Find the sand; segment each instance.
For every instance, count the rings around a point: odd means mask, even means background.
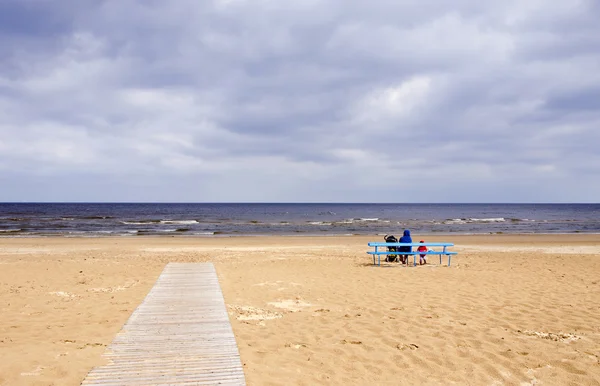
[[[0,238],[0,385],[78,385],[92,367],[105,363],[101,354],[149,291],[167,262],[213,261],[218,274],[249,385],[364,385],[368,384],[417,385],[600,385],[600,235],[567,235],[543,235],[427,236],[425,240],[455,242],[458,253],[450,267],[435,264],[413,267],[388,264],[373,268],[371,258],[366,254],[368,241],[379,241],[380,236],[204,238],[169,237],[71,238]]]

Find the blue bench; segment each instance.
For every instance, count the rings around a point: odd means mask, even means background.
[[[367,253],[373,256],[373,264],[376,265],[381,265],[381,255],[413,255],[414,261],[414,266],[416,266],[416,256],[423,254],[427,256],[434,255],[440,255],[440,266],[442,263],[442,255],[446,255],[448,258],[448,267],[451,263],[451,256],[457,254],[457,252],[448,251],[447,248],[455,245],[452,243],[396,243],[374,242],[369,242],[368,247],[374,247],[374,251],[368,251]],[[402,247],[400,246],[413,247],[412,252],[388,251],[388,247]],[[416,250],[419,246],[434,247],[443,247],[443,251],[429,250],[426,252]],[[377,264],[376,263],[376,256],[377,258]]]

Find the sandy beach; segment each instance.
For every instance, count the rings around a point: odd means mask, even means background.
[[[102,354],[136,307],[140,304],[168,262],[213,262],[216,268],[249,385],[374,385],[436,385],[440,384],[475,385],[600,385],[600,235],[573,234],[569,235],[477,235],[427,236],[427,241],[443,241],[456,243],[452,267],[440,266],[436,258],[427,266],[405,267],[394,263],[375,267],[367,253],[367,241],[380,241],[380,236],[191,238],[186,237],[52,238],[0,238],[0,386],[29,385],[79,385],[91,368],[105,363]]]

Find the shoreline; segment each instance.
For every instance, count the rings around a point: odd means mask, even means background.
[[[56,234],[46,235],[8,235],[0,234],[0,240],[7,239],[36,238],[53,238],[78,239],[114,238],[118,239],[135,238],[139,239],[152,238],[187,238],[212,239],[250,237],[254,238],[277,237],[313,237],[317,238],[324,237],[382,237],[388,234],[394,234],[394,232],[373,234],[358,234],[356,233],[348,234],[265,234],[190,234],[176,233],[174,234],[165,232],[165,234],[102,234],[94,235],[90,234],[74,235],[60,235]],[[600,235],[600,232],[533,232],[529,233],[521,232],[491,232],[475,233],[471,232],[467,233],[441,232],[410,232],[424,236],[455,236],[459,237],[468,236],[522,236],[526,237],[540,235],[550,236],[555,235],[559,236],[580,235]],[[403,231],[399,230],[396,234],[400,234]]]

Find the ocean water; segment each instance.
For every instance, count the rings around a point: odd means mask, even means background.
[[[420,234],[477,234],[500,233],[600,233],[600,204],[346,204],[230,203],[192,203],[188,204],[142,203],[0,203],[0,237],[63,236],[67,237],[120,235],[126,236],[164,235],[216,237],[250,235],[324,235],[368,235],[401,234],[405,228]]]

